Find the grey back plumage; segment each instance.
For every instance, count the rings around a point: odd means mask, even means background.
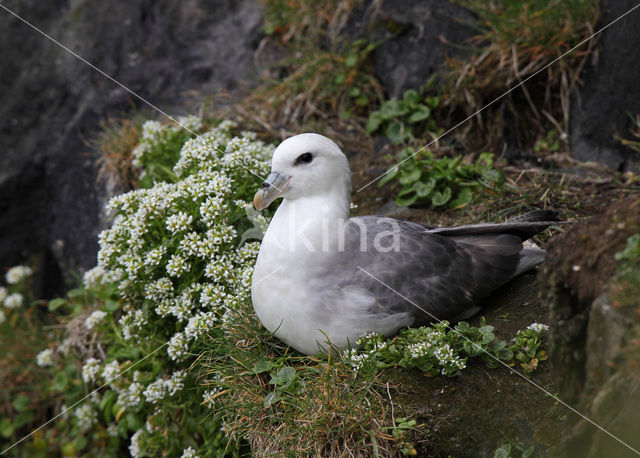
[[[522,242],[555,223],[557,219],[553,213],[533,212],[500,224],[491,223],[434,229],[417,223],[374,216],[354,217],[346,229],[344,250],[339,257],[339,268],[327,273],[327,280],[336,287],[333,291],[359,286],[377,299],[369,311],[374,314],[385,315],[408,313],[413,317],[413,325],[441,319],[455,320],[473,313],[476,303],[526,268],[532,267],[544,259],[544,250],[523,248]],[[392,227],[397,228],[397,249],[385,252],[377,250],[373,243]],[[363,245],[361,231],[366,230],[366,249],[362,251]]]

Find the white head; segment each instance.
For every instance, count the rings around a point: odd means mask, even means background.
[[[334,194],[348,201],[351,189],[350,169],[347,159],[336,143],[324,136],[312,133],[305,133],[288,138],[277,147],[273,155],[271,173],[254,197],[254,204],[259,211],[265,208],[275,199],[282,196],[286,200],[294,200],[305,197],[314,197],[330,194]]]

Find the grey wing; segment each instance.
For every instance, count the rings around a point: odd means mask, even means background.
[[[336,273],[334,280],[336,286],[343,287],[358,285],[369,291],[375,299],[374,313],[412,313],[415,324],[442,319],[453,320],[469,314],[478,300],[510,279],[517,267],[522,246],[519,236],[506,234],[479,235],[469,239],[462,237],[455,239],[428,232],[428,228],[416,223],[372,216],[351,219],[358,223],[347,228],[341,266]],[[366,227],[366,249],[363,251],[362,234],[362,229]]]

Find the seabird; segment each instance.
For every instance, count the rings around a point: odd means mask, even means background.
[[[301,353],[314,354],[327,350],[328,343],[341,349],[354,346],[359,336],[371,332],[392,336],[402,328],[440,320],[455,321],[468,318],[479,311],[478,301],[514,277],[543,261],[545,253],[543,249],[522,245],[525,241],[557,221],[554,211],[534,211],[499,224],[487,223],[446,228],[434,228],[412,222],[378,216],[350,217],[351,174],[347,158],[333,140],[317,134],[307,133],[288,138],[277,147],[272,158],[271,172],[255,195],[254,205],[260,211],[280,196],[283,201],[273,216],[261,244],[252,279],[252,301],[257,316],[266,329]]]

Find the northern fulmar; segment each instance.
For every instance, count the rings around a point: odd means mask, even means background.
[[[499,224],[487,223],[446,228],[433,228],[417,223],[379,216],[350,217],[351,174],[346,156],[331,139],[317,134],[307,133],[288,138],[277,147],[272,158],[271,172],[255,195],[254,206],[261,211],[279,196],[284,198],[271,220],[261,244],[252,279],[252,301],[257,316],[266,329],[301,353],[314,354],[327,349],[328,344],[343,349],[353,346],[361,335],[371,332],[392,336],[402,328],[440,320],[455,321],[468,318],[480,310],[476,302],[514,277],[542,262],[546,251],[522,243],[558,221],[553,211],[534,211]]]

